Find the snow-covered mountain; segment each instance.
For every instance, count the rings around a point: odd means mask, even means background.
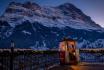
[[[52,48],[58,48],[58,45],[60,41],[61,40],[65,37],[70,37],[76,40],[77,40],[77,46],[80,48],[104,47],[104,29],[97,24],[93,21],[92,21],[90,17],[86,15],[79,9],[73,5],[69,3],[65,3],[65,4],[54,7],[43,7],[35,3],[27,2],[23,4],[19,3],[11,2],[8,7],[4,13],[0,18],[0,47],[8,47],[10,43],[11,40],[15,41],[16,47],[25,48],[32,47],[30,48],[37,49],[43,49],[41,50]]]

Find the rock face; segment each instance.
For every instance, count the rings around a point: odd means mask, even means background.
[[[4,13],[0,18],[0,48],[2,48],[9,47],[11,39],[12,40],[15,42],[16,46],[16,47],[23,48],[32,48],[36,50],[44,50],[49,49],[58,48],[58,45],[60,41],[61,40],[65,37],[69,37],[74,39],[77,40],[77,44],[78,48],[99,48],[104,47],[104,29],[97,24],[93,21],[92,21],[90,17],[86,15],[79,9],[72,4],[68,3],[66,3],[62,5],[55,7],[42,7],[35,3],[27,2],[23,4],[19,3],[11,2],[8,7]]]

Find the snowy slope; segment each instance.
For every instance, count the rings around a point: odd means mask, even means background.
[[[104,29],[97,24],[93,21],[92,21],[90,17],[86,15],[79,9],[73,5],[69,3],[66,3],[62,5],[55,7],[42,7],[35,3],[27,2],[23,4],[19,3],[11,2],[4,13],[0,18],[0,45],[2,45],[5,47],[7,47],[7,44],[8,46],[11,40],[14,40],[18,48],[19,47],[30,47],[35,50],[44,50],[50,48],[57,48],[60,41],[64,37],[70,37],[77,40],[78,42],[78,47],[81,48],[101,47],[104,47],[104,36],[103,38],[104,33]],[[101,46],[99,46],[99,44],[100,42]]]
[[[17,4],[13,2],[13,3],[10,4],[7,9],[2,18],[2,20],[6,21],[4,20],[8,21],[8,22],[12,27],[16,27],[14,26],[18,25],[27,20],[33,23],[34,22],[36,21],[41,23],[43,25],[49,27],[55,27],[62,28],[67,26],[70,27],[78,29],[95,29],[93,30],[101,29],[101,27],[93,22],[88,16],[82,14],[84,13],[80,12],[82,11],[78,9],[73,5],[69,3],[64,4],[57,7],[43,7],[35,9],[36,10],[31,9],[31,7],[30,5],[32,5],[33,8],[37,6],[37,4],[35,5],[32,3],[26,3],[25,5],[30,6],[30,7],[30,8],[25,7],[24,8],[24,4],[19,4],[17,2]],[[86,21],[87,20],[89,21]]]

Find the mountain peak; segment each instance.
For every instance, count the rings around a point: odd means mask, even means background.
[[[23,7],[35,10],[35,9],[39,9],[40,7],[37,3],[33,3],[29,1],[27,3],[26,1],[23,5]]]
[[[53,26],[53,27],[57,25],[57,27],[65,27],[67,26],[72,27],[77,29],[81,28],[84,29],[88,29],[87,27],[89,27],[89,29],[97,28],[101,27],[97,25],[95,25],[97,24],[93,22],[90,17],[86,16],[82,11],[72,4],[70,3],[65,3],[56,7],[42,7],[35,3],[29,1],[27,2],[26,2],[22,4],[21,3],[11,2],[6,10],[6,12],[4,14],[4,19],[10,23],[11,24],[17,23],[16,24],[16,26],[18,22],[18,24],[22,24],[22,21],[30,20],[28,21],[33,22],[42,22],[42,24],[47,26],[50,27],[48,26]],[[49,24],[50,22],[51,20],[51,24]],[[73,24],[70,23],[75,23]],[[40,19],[42,20],[39,20]]]
[[[14,2],[10,2],[9,5],[9,6],[14,5],[23,5],[20,3],[16,2],[12,1]]]
[[[75,7],[73,4],[69,3],[65,3],[59,6],[61,6],[68,7],[66,8]]]
[[[63,4],[58,6],[59,8],[65,10],[70,10],[68,11],[74,12],[74,11],[80,14],[83,14],[83,12],[74,5],[70,3],[65,3]]]
[[[20,9],[20,7],[23,8],[21,7],[33,10],[36,10],[41,8],[39,5],[30,1],[26,1],[28,2],[22,3],[24,4],[15,2],[10,2],[8,8],[7,7],[6,12],[10,12],[10,13],[15,11],[16,9]]]

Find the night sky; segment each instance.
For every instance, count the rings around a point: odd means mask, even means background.
[[[0,0],[0,15],[2,15],[9,3],[9,2],[14,1],[18,2],[22,2],[22,3],[26,1],[32,1],[38,3],[36,4],[44,5],[48,6],[46,5],[55,6],[68,2],[73,4],[83,11],[84,13],[92,18],[92,20],[96,21],[95,22],[103,27],[104,27],[104,18],[103,20],[104,16],[104,0]]]

